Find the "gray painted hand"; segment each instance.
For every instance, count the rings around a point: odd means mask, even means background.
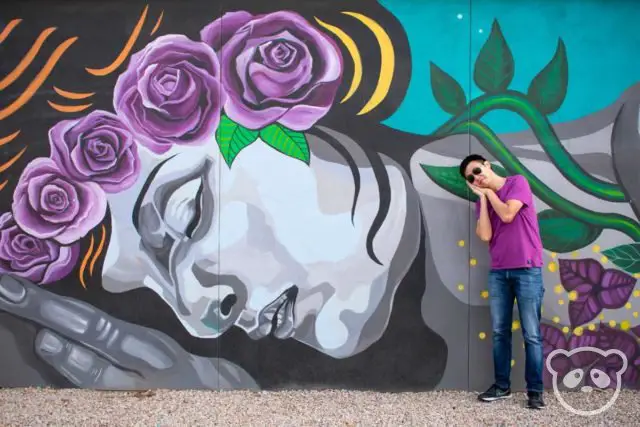
[[[36,323],[42,328],[35,337],[35,349],[36,355],[77,386],[81,388],[125,390],[159,388],[220,389],[259,388],[246,371],[223,359],[205,358],[189,354],[168,336],[155,330],[132,324],[116,319],[86,303],[51,293],[23,279],[2,274],[0,278],[0,310]]]

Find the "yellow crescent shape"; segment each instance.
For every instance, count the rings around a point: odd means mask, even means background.
[[[371,97],[364,107],[359,111],[358,116],[367,113],[379,105],[384,99],[388,93],[390,88],[394,72],[395,64],[395,52],[390,37],[382,27],[375,21],[368,17],[358,13],[352,12],[341,12],[357,19],[370,29],[375,36],[379,45],[381,57],[381,62],[378,83]]]
[[[339,103],[343,103],[349,99],[355,92],[361,83],[362,75],[362,60],[357,45],[351,37],[338,27],[328,24],[316,17],[315,20],[323,27],[340,39],[347,49],[352,58],[354,65],[353,77],[349,89],[347,93]]]

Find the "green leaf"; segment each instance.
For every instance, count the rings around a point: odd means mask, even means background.
[[[216,139],[221,153],[224,158],[229,168],[241,150],[257,140],[259,132],[248,129],[236,123],[223,114],[216,132]]]
[[[538,218],[543,247],[551,252],[564,253],[578,250],[590,244],[596,240],[602,232],[601,228],[594,227],[590,225],[577,220],[557,210],[550,209],[542,211],[538,214]]]
[[[613,263],[627,272],[633,274],[640,273],[640,243],[633,243],[619,246],[605,250],[602,253]]]
[[[443,110],[452,115],[457,115],[466,109],[466,97],[462,88],[458,82],[435,64],[431,62],[431,70],[430,74],[432,91],[435,98],[438,103]]]
[[[551,114],[558,110],[564,101],[567,93],[568,79],[568,63],[565,46],[562,40],[559,39],[555,54],[547,65],[535,76],[530,85],[528,91],[528,96],[531,102],[544,114]]]
[[[260,131],[260,137],[270,146],[286,155],[304,162],[309,165],[310,157],[309,148],[304,134],[284,127],[278,123],[267,126]]]
[[[474,68],[474,80],[477,86],[486,93],[496,93],[505,91],[508,87],[512,80],[514,75],[514,59],[500,28],[498,22],[494,20],[490,34],[487,40],[481,49],[476,60]]]
[[[465,180],[459,173],[459,168],[456,166],[433,166],[422,164],[421,165],[424,171],[431,180],[439,186],[450,193],[467,200],[473,201],[473,202],[477,201],[477,197],[468,187]],[[508,174],[506,170],[501,166],[496,164],[492,164],[492,168],[499,176],[506,177]]]

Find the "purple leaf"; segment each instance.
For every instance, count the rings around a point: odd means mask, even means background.
[[[590,321],[596,317],[602,310],[599,299],[593,295],[589,295],[587,296],[580,296],[574,301],[570,301],[569,306],[569,315],[571,326],[574,328]]]
[[[623,307],[628,300],[632,293],[636,280],[634,277],[622,271],[613,269],[607,269],[602,276],[598,298],[600,300],[602,307],[609,309],[615,309]]]
[[[637,342],[633,337],[633,336],[623,331],[611,328],[603,325],[600,330],[599,339],[597,347],[605,351],[612,349],[616,349],[622,351],[625,355],[629,365],[632,365],[634,361],[640,354],[640,349]],[[615,355],[607,358],[607,366],[611,367],[620,368],[623,366],[619,356]]]
[[[545,324],[541,324],[540,327],[542,337],[543,345],[543,353],[545,357],[554,350],[559,348],[567,350],[567,342],[563,332],[559,329],[551,325]]]
[[[624,373],[622,378],[624,386],[628,387],[637,388],[640,386],[640,373],[637,367],[631,364]]]
[[[567,341],[562,331],[554,326],[546,324],[541,324],[541,332],[543,344],[543,357],[546,359],[553,350],[557,349],[567,349]],[[560,379],[569,371],[570,366],[568,358],[561,354],[559,354],[554,356],[554,358],[551,362],[553,369],[557,371]],[[552,375],[548,370],[545,363],[543,374],[543,383],[550,388],[552,384]]]
[[[603,272],[603,268],[598,261],[591,259],[570,260],[564,259],[559,260],[561,282],[564,288],[569,292],[574,290],[581,295],[587,295],[592,292],[594,288],[598,286],[601,280]]]
[[[598,343],[599,339],[599,331],[590,331],[588,330],[583,332],[580,336],[576,335],[572,335],[569,340],[568,345],[569,349],[571,350],[582,347],[599,347]],[[582,351],[573,354],[570,358],[572,363],[575,367],[579,367],[584,368],[594,363],[598,359],[602,357],[598,354],[591,351]]]

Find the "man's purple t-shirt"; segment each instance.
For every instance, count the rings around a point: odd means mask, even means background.
[[[492,261],[491,269],[508,269],[534,267],[539,267],[543,266],[542,255],[542,247],[537,216],[530,187],[526,179],[520,175],[508,176],[504,185],[495,193],[504,204],[509,200],[519,200],[524,204],[511,223],[504,223],[497,214],[488,199],[487,205],[492,231],[492,237],[489,243],[489,248]],[[480,217],[480,204],[479,199],[476,203],[476,219]]]

